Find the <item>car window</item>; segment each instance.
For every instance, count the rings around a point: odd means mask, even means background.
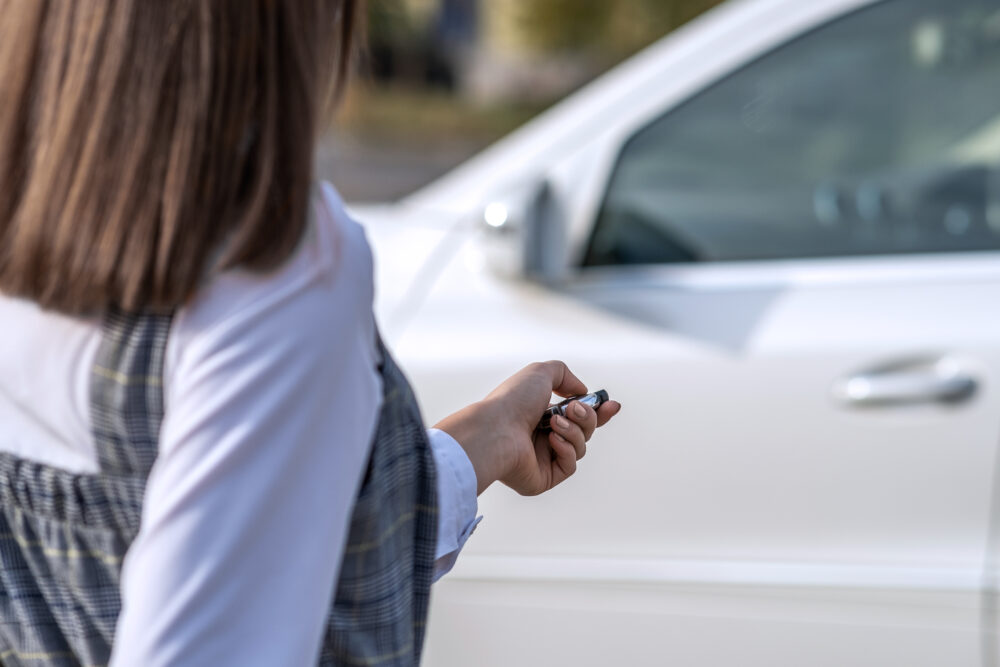
[[[583,264],[587,265],[631,264],[992,250],[1000,248],[1000,5],[994,0],[891,0],[859,10],[789,42],[724,79],[640,130],[624,145],[612,175]]]

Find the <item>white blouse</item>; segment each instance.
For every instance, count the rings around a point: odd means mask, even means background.
[[[234,269],[214,278],[189,305],[176,312],[167,344],[164,374],[165,408],[158,457],[147,482],[141,528],[123,563],[121,610],[111,665],[314,665],[339,571],[349,521],[381,405],[373,300],[372,257],[362,229],[349,218],[337,193],[325,184],[314,198],[311,223],[295,255],[276,272],[264,276]],[[93,473],[99,469],[90,432],[88,380],[100,338],[99,322],[44,312],[31,302],[0,296],[0,450],[76,472]],[[476,477],[463,449],[445,433],[429,431],[437,469],[439,505],[438,577],[448,570],[476,524]]]

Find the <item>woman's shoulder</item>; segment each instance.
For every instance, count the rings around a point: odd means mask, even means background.
[[[339,306],[371,304],[372,263],[371,252],[362,227],[352,219],[335,188],[327,183],[318,183],[313,189],[309,211],[310,219],[297,249],[282,265],[269,272],[259,272],[236,268],[211,276],[190,302],[178,312],[183,319],[200,327],[209,327],[233,317],[255,316],[257,312],[272,309],[278,304],[297,299],[316,300],[318,305],[327,300],[337,301]]]
[[[338,193],[329,183],[319,183],[312,190],[309,223],[296,251],[285,263],[271,272],[261,273],[238,269],[228,270],[212,277],[194,299],[176,314],[167,353],[169,367],[172,359],[191,346],[217,348],[233,344],[252,345],[267,330],[283,331],[288,339],[298,339],[305,348],[321,343],[325,332],[345,327],[374,338],[372,255],[362,227],[352,219]]]

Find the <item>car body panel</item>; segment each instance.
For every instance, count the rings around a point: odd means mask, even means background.
[[[787,620],[746,616],[741,631],[763,664],[807,650],[787,640],[810,614],[829,626],[826,633],[814,628],[813,650],[851,635],[840,626],[850,609],[878,600],[878,623],[897,628],[881,636],[855,617],[853,648],[830,653],[863,664],[940,664],[943,653],[955,664],[976,664],[997,423],[1000,316],[980,306],[1000,298],[1000,264],[992,257],[968,264],[945,257],[911,261],[910,271],[878,269],[881,260],[828,261],[827,268],[788,268],[785,286],[727,289],[720,274],[753,271],[746,267],[713,267],[717,276],[657,287],[658,313],[673,312],[680,328],[630,315],[613,287],[575,283],[559,289],[502,280],[484,269],[480,241],[470,237],[449,263],[396,344],[432,424],[531,359],[562,358],[584,378],[595,378],[625,405],[622,416],[598,435],[573,482],[529,502],[497,487],[480,498],[485,521],[450,576],[437,585],[428,658],[434,664],[460,664],[473,648],[461,629],[484,622],[490,629],[563,610],[569,594],[579,625],[620,625],[647,612],[617,612],[630,600],[672,629],[685,608],[677,596],[716,608],[710,621],[688,610],[701,635],[735,627],[755,599]],[[922,355],[948,356],[982,382],[973,404],[861,412],[837,406],[832,389],[844,375],[890,360]],[[607,664],[617,645],[566,621],[558,622],[577,639],[569,655],[574,665]],[[697,310],[743,319],[741,340],[715,340],[699,332]],[[490,664],[510,664],[520,650],[484,638],[474,650]],[[654,632],[633,650],[653,655]],[[936,632],[949,649],[926,650]],[[510,596],[512,590],[535,590],[535,595]],[[853,603],[832,602],[840,592]],[[761,414],[785,417],[761,423]],[[619,290],[637,290],[634,279]]]

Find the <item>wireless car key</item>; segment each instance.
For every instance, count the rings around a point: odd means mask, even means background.
[[[537,427],[540,430],[551,430],[550,422],[552,417],[557,414],[565,417],[567,408],[570,403],[574,401],[578,401],[595,409],[610,399],[607,391],[602,389],[595,392],[580,396],[571,397],[564,400],[559,403],[548,408],[543,415]]]

